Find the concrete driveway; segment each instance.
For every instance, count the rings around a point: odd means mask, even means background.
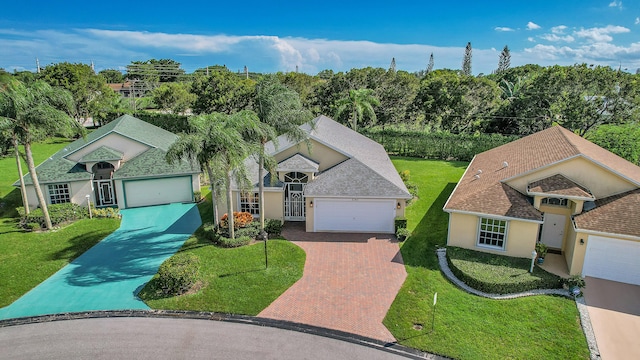
[[[605,360],[622,359],[640,359],[640,343],[637,338],[640,333],[640,286],[621,283],[602,279],[587,277],[584,292],[585,300],[601,358]]]
[[[122,210],[121,227],[36,287],[7,307],[0,309],[0,319],[94,310],[149,309],[147,305],[135,296],[139,291],[153,276],[162,262],[174,254],[201,223],[197,207],[193,204],[177,204],[173,204]]]
[[[287,224],[282,235],[306,251],[306,260],[303,277],[257,316],[295,322],[342,331],[392,343],[395,339],[382,323],[382,321],[407,275],[397,242],[388,235],[320,233],[305,233],[303,225],[297,224]]]

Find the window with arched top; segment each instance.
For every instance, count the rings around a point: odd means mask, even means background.
[[[298,172],[290,172],[284,175],[284,182],[289,183],[307,183],[308,181],[308,175],[304,173]]]

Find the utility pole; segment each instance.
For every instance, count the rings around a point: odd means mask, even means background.
[[[36,58],[37,72],[39,74],[41,72],[39,60],[40,59]]]
[[[249,75],[248,68],[245,64],[244,69],[244,71],[246,79],[249,79]]]

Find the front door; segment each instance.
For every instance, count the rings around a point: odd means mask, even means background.
[[[542,229],[542,233],[541,242],[545,244],[550,248],[561,249],[563,243],[565,226],[566,220],[566,216],[564,215],[545,213],[544,217],[544,221]]]
[[[285,188],[285,202],[284,206],[285,210],[285,214],[284,219],[290,221],[305,221],[305,201],[303,193],[304,188],[304,184],[300,183],[286,183]]]
[[[96,191],[96,202],[97,206],[112,206],[116,204],[116,200],[114,195],[113,182],[112,180],[95,180],[94,183],[94,187]]]

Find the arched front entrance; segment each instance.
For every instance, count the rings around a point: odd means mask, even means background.
[[[93,177],[93,184],[96,206],[111,206],[116,205],[116,200],[114,187],[112,178],[115,168],[112,164],[105,162],[99,162],[92,167]]]
[[[308,180],[308,175],[298,172],[290,172],[284,175],[285,188],[284,201],[284,219],[290,221],[305,221],[305,210],[304,187]]]

